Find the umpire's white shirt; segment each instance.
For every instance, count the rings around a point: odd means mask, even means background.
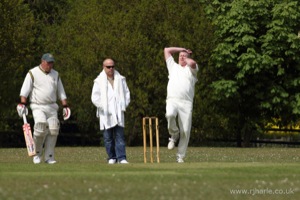
[[[124,112],[121,108],[119,95],[116,91],[116,89],[113,89],[112,85],[106,80],[107,84],[106,86],[100,84],[100,76],[98,76],[94,81],[91,98],[92,102],[97,108],[97,116],[99,119],[100,126],[100,130],[102,130],[112,128],[117,125],[123,127],[125,127],[125,121]],[[115,76],[114,87],[116,87],[116,79],[119,78],[119,82],[124,90],[125,100],[125,107],[129,106],[130,100],[130,92],[126,82],[125,77],[121,76],[116,76],[116,70],[115,72]],[[104,113],[103,105],[101,105],[101,100],[102,96],[104,96],[101,92],[103,88],[101,90],[101,87],[106,87],[107,85],[107,99],[108,107],[107,112],[109,113]],[[101,72],[104,73],[106,72]]]
[[[21,89],[20,96],[24,96],[24,97],[28,98],[29,95],[29,101],[33,104],[43,105],[47,105],[56,103],[57,99],[63,100],[67,98],[65,92],[63,85],[59,76],[58,72],[53,69],[48,73],[47,73],[41,69],[41,66],[37,66],[30,70],[31,74],[27,73]]]

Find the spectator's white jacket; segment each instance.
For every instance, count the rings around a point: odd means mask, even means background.
[[[113,127],[117,125],[124,127],[125,123],[124,113],[126,109],[130,102],[130,92],[128,87],[124,76],[120,75],[118,71],[114,70],[114,87],[108,81],[106,73],[105,74],[104,69],[94,81],[91,98],[92,102],[97,108],[97,114],[96,114],[99,119],[100,125],[100,130],[108,129]]]

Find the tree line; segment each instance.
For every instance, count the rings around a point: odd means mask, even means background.
[[[131,103],[126,112],[126,124],[125,131],[129,145],[141,145],[142,120],[143,116],[158,116],[162,141],[167,140],[168,136],[165,117],[165,105],[168,76],[163,55],[163,47],[176,46],[188,48],[194,52],[192,56],[199,64],[198,80],[195,91],[191,145],[198,145],[207,140],[235,140],[238,146],[242,146],[242,140],[247,146],[250,140],[261,134],[266,123],[274,119],[281,125],[297,123],[300,111],[299,74],[299,59],[300,41],[298,35],[300,14],[298,1],[268,0],[264,1],[244,0],[181,0],[177,1],[143,0],[90,0],[86,1],[74,0],[3,0],[0,4],[0,13],[1,25],[0,34],[1,68],[0,77],[2,81],[0,99],[1,112],[0,117],[0,130],[16,129],[21,122],[14,109],[19,101],[19,92],[24,78],[29,69],[39,64],[42,53],[51,52],[56,60],[54,67],[59,72],[65,87],[72,112],[71,122],[77,125],[81,136],[91,136],[99,133],[99,125],[95,113],[95,109],[90,100],[93,81],[102,69],[102,61],[109,56],[116,61],[116,69],[126,77],[131,94]]]

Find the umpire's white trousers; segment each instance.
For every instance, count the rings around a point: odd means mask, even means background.
[[[192,116],[193,102],[185,100],[171,99],[167,99],[166,104],[166,117],[168,124],[168,129],[169,133],[171,136],[171,138],[177,141],[179,139],[177,156],[181,158],[185,157],[189,141],[192,122]],[[177,127],[176,117],[178,117],[178,125]]]

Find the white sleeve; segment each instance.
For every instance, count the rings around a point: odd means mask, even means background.
[[[58,98],[61,100],[63,100],[67,99],[66,95],[62,82],[60,78],[59,77],[58,84]]]
[[[194,69],[190,67],[189,67],[192,73],[196,78],[197,76],[197,72],[199,71],[198,64],[196,64],[196,68]]]
[[[29,73],[28,72],[25,78],[20,92],[20,96],[22,96],[28,98],[28,97],[32,90],[33,86],[33,82],[31,77]]]
[[[100,87],[99,85],[95,80],[94,83],[92,91],[91,100],[94,105],[98,108],[102,108],[101,103],[101,96]]]
[[[170,75],[171,69],[172,71],[172,66],[174,66],[175,62],[174,58],[172,56],[168,57],[168,59],[166,61],[167,68]]]
[[[125,79],[124,80],[124,84],[125,88],[124,86],[125,90],[125,102],[126,100],[125,105],[126,103],[125,107],[129,107],[128,106],[130,102],[130,92]]]

